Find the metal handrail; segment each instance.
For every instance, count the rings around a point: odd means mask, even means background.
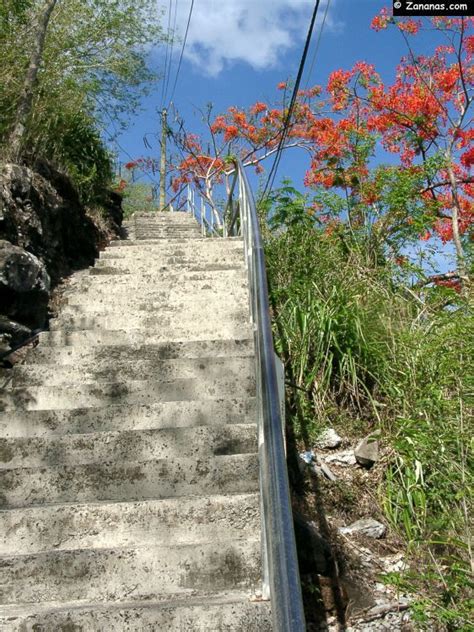
[[[274,631],[283,632],[304,632],[305,624],[290,497],[282,424],[271,324],[264,253],[258,217],[252,192],[244,169],[240,161],[234,160],[235,168],[239,184],[239,203],[233,214],[229,227],[231,235],[242,234],[248,267],[251,308],[251,319],[254,330],[256,357],[257,402],[258,408],[260,483],[262,502],[264,581],[264,590],[271,601]],[[236,227],[236,215],[240,217],[240,227]],[[231,199],[228,206],[233,209],[233,203]]]

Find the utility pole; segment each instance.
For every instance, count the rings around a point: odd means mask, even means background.
[[[164,108],[161,113],[162,134],[161,137],[161,149],[160,172],[160,198],[159,203],[160,211],[163,211],[165,209],[166,199],[166,145],[168,129],[167,126],[167,110]]]

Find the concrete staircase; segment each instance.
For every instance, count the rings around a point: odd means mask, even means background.
[[[186,214],[137,215],[126,227],[130,239],[110,244],[93,269],[72,276],[61,312],[24,363],[4,374],[0,402],[0,631],[145,631],[271,631],[270,603],[261,601],[261,552],[253,339],[248,320],[248,292],[242,242],[238,239],[201,239],[197,224]]]

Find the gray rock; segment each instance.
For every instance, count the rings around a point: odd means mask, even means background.
[[[382,538],[386,532],[386,526],[371,518],[363,518],[346,527],[339,528],[340,533],[348,535],[353,534],[361,534],[376,539]]]
[[[29,334],[29,329],[42,327],[46,321],[50,286],[50,279],[45,266],[37,257],[20,247],[16,246],[5,240],[0,240],[0,301],[2,317],[0,321],[0,333],[10,335],[13,343],[18,342]]]
[[[380,431],[375,431],[359,442],[354,451],[355,458],[359,464],[365,467],[372,467],[379,459],[379,443],[377,439],[380,435]]]
[[[31,336],[31,329],[17,323],[0,314],[0,353],[10,350],[14,346],[20,343]]]
[[[325,456],[324,459],[325,462],[340,466],[346,467],[355,465],[357,461],[353,451],[351,450],[349,451],[339,452],[331,455]]]
[[[322,474],[328,479],[332,481],[336,481],[337,477],[332,471],[326,464],[321,464],[320,469]]]
[[[47,321],[50,289],[74,270],[90,266],[110,237],[119,234],[121,218],[121,197],[105,191],[102,205],[108,212],[102,217],[91,216],[92,212],[83,205],[76,190],[68,177],[44,162],[37,162],[33,168],[9,163],[0,163],[0,313],[5,319],[0,324],[1,349],[8,350],[9,345],[21,344],[28,335],[21,332],[21,326],[30,330],[43,328]]]
[[[15,246],[9,242],[4,240],[0,240],[0,287],[7,288],[14,292],[21,293],[36,291],[48,293],[50,288],[50,280],[45,267],[39,259],[32,254],[19,247]]]
[[[342,444],[342,439],[334,429],[328,428],[321,433],[315,444],[318,448],[327,449],[333,449],[338,447]]]
[[[120,202],[115,195],[105,193],[103,203],[108,209],[100,223],[92,218],[80,199],[71,181],[63,174],[44,162],[37,162],[33,168],[7,163],[0,163],[0,203],[3,219],[0,223],[0,238],[8,241],[35,255],[43,262],[54,285],[62,278],[75,270],[92,265],[102,246],[107,242],[108,236],[105,226],[110,227],[110,233],[118,234],[121,217]]]

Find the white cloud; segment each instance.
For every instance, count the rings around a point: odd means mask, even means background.
[[[257,70],[269,69],[278,65],[287,51],[305,40],[315,0],[195,0],[193,13],[184,56],[196,66],[204,75],[216,76],[228,65],[238,61],[247,63]],[[180,0],[178,8],[177,35],[183,39],[188,16],[190,1]],[[328,30],[337,28],[330,11],[324,28]],[[322,1],[319,14],[320,23],[327,3]]]

